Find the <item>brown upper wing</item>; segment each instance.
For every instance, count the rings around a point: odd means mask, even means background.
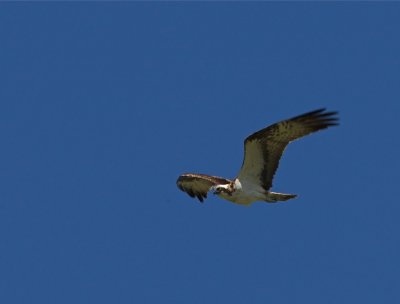
[[[223,184],[227,184],[231,182],[230,180],[224,178],[202,174],[194,174],[189,173],[180,175],[177,181],[177,185],[179,189],[185,192],[192,197],[197,197],[201,203],[207,197],[207,193],[212,186]]]
[[[276,123],[253,134],[246,138],[244,144],[245,148],[243,164],[237,178],[243,180],[247,180],[255,184],[261,184],[265,190],[269,190],[272,186],[272,181],[279,164],[279,161],[286,147],[290,142],[312,133],[338,124],[337,112],[325,112],[325,109],[320,109]]]

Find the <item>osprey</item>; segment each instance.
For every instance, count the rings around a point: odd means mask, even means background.
[[[290,119],[281,121],[256,132],[246,138],[244,142],[244,157],[241,169],[237,177],[232,180],[220,177],[201,174],[188,173],[180,175],[177,181],[178,188],[192,197],[197,197],[201,203],[207,197],[207,193],[210,191],[222,198],[238,204],[249,205],[256,201],[263,201],[271,203],[288,200],[296,197],[298,195],[279,193],[270,191],[274,175],[278,167],[280,159],[287,145],[293,141],[307,135],[332,126],[338,125],[337,112],[326,112],[325,109],[319,109]]]

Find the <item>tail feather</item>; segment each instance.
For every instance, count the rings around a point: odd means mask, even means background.
[[[297,197],[297,195],[293,194],[288,194],[272,192],[268,192],[266,195],[265,201],[271,203],[273,203],[281,201],[286,201]]]

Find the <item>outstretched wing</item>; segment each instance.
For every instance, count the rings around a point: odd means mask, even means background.
[[[198,198],[201,203],[207,197],[207,193],[212,186],[223,184],[227,184],[231,182],[230,180],[224,178],[202,174],[194,174],[189,173],[180,175],[177,181],[177,185],[179,189],[187,193],[189,196]]]
[[[312,133],[338,124],[337,112],[325,112],[325,109],[320,109],[279,122],[254,133],[245,139],[244,146],[244,158],[242,166],[238,176],[239,180],[246,180],[255,184],[261,184],[264,189],[269,190],[272,186],[272,181],[279,164],[279,161],[286,147],[290,142]]]

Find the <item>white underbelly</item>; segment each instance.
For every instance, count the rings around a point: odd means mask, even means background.
[[[256,201],[261,201],[265,200],[265,192],[260,192],[253,189],[252,190],[248,189],[245,189],[248,191],[243,191],[243,189],[238,189],[235,191],[230,195],[226,193],[221,193],[217,195],[221,197],[222,198],[228,200],[235,203],[244,205],[248,205]]]

